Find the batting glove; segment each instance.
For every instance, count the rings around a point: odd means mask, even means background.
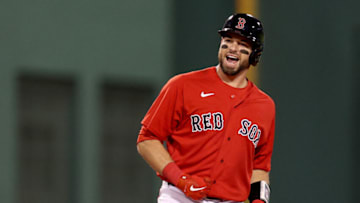
[[[200,200],[206,197],[207,193],[210,191],[211,183],[211,182],[210,178],[203,178],[196,176],[192,176],[185,174],[180,177],[176,186],[177,187],[184,192],[184,194],[194,200]]]

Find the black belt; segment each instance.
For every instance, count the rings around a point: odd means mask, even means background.
[[[222,202],[227,200],[225,200],[213,197],[206,196],[208,197],[205,198],[211,200],[221,201]]]
[[[207,196],[206,199],[214,200],[221,201],[225,201],[225,200],[214,197],[211,197]],[[176,187],[175,185],[169,182],[166,182],[170,185]]]

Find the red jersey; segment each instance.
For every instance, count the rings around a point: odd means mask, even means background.
[[[215,66],[205,69],[178,75],[169,80],[163,88],[142,121],[142,125],[161,141],[166,141],[169,154],[182,171],[190,175],[209,176],[214,181],[208,196],[227,200],[244,201],[248,198],[250,190],[250,181],[253,169],[259,169],[270,171],[273,146],[275,122],[275,106],[273,100],[249,81],[245,88],[234,88],[224,83],[217,74]],[[138,142],[147,139],[139,135]]]

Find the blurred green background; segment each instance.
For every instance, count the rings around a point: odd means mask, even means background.
[[[166,80],[174,74],[216,65],[219,37],[217,33],[226,18],[235,11],[234,0],[181,1],[167,0],[102,0],[47,0],[1,0],[0,5],[0,130],[0,203],[110,203],[129,202],[156,202],[159,180],[136,152],[136,141],[141,119]],[[272,203],[335,202],[357,202],[360,162],[359,158],[360,150],[357,145],[360,140],[359,119],[360,89],[360,19],[357,15],[360,2],[353,0],[313,0],[294,1],[278,0],[268,1],[260,0],[258,14],[265,27],[265,49],[258,70],[259,76],[258,85],[275,99],[277,110],[276,136],[271,177]]]

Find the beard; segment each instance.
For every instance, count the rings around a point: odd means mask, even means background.
[[[243,71],[244,70],[249,68],[249,65],[248,65],[241,63],[238,67],[234,69],[228,68],[225,66],[224,65],[222,57],[219,61],[219,64],[221,69],[226,75],[230,76],[234,76]]]

